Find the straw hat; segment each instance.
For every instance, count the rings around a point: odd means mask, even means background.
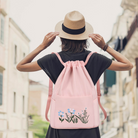
[[[59,32],[59,35],[58,36],[62,38],[70,39],[75,40],[82,40],[87,39],[89,38],[89,34],[93,33],[93,28],[89,23],[85,22],[85,18],[84,17],[80,12],[76,11],[72,11],[72,12],[67,13],[65,16],[64,20],[61,21],[56,24],[55,29],[56,32]]]

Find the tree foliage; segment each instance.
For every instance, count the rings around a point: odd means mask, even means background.
[[[32,118],[34,122],[32,123],[34,124],[29,127],[29,130],[33,132],[33,134],[34,138],[45,138],[45,136],[46,136],[49,125],[49,122],[45,121],[43,121],[41,117],[36,115],[32,115]]]

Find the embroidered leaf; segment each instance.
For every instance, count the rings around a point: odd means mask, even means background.
[[[71,120],[67,113],[65,113],[67,118],[68,119],[64,119],[68,122],[71,122]]]
[[[74,118],[73,120],[74,116],[73,114],[71,117],[72,122],[75,123],[75,119]]]
[[[78,123],[78,119],[76,117],[76,123]]]
[[[61,118],[58,119],[61,121]]]
[[[65,119],[61,119],[61,122],[65,121],[63,120]]]

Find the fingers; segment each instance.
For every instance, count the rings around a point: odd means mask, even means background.
[[[89,36],[93,41],[96,45],[103,49],[103,47],[105,44],[103,37],[98,34],[89,34]]]
[[[96,35],[95,34],[94,38],[100,41],[100,38]]]
[[[57,32],[51,32],[47,34],[47,39],[50,40],[55,39],[56,36],[60,34]]]
[[[59,35],[59,32],[50,32],[46,35],[45,36],[43,40],[42,45],[44,45],[44,47],[47,47],[53,42],[57,35]]]
[[[94,34],[97,36],[101,38],[103,37],[98,34]]]
[[[55,33],[50,33],[52,34],[48,37],[52,38],[60,34],[57,32],[53,32]]]
[[[89,34],[89,37],[93,38],[97,38],[98,39],[103,38],[98,34]]]
[[[59,32],[51,32],[46,35],[47,37],[51,37],[55,36],[59,34]]]
[[[97,35],[93,34],[90,34],[89,37],[91,37],[94,42],[97,43],[101,40],[100,39]]]
[[[59,35],[59,33],[55,32],[53,34],[52,32],[50,36],[49,37],[49,41],[53,42],[57,35]]]

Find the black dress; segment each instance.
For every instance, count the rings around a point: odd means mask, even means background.
[[[48,132],[47,130],[46,138],[100,138],[100,136],[99,127],[92,128],[88,129],[56,129],[52,128],[49,124]],[[85,66],[94,84],[94,86],[104,71],[111,65],[112,61],[112,60],[103,55],[102,55],[98,53],[93,53],[90,58],[88,62]],[[54,54],[48,54],[37,60],[37,63],[53,82],[55,85],[56,80],[64,67],[60,62],[56,55]],[[87,56],[91,51],[87,50],[84,49],[83,51],[79,53],[75,53],[62,51],[58,52],[63,62],[69,61],[81,60],[85,61]]]

